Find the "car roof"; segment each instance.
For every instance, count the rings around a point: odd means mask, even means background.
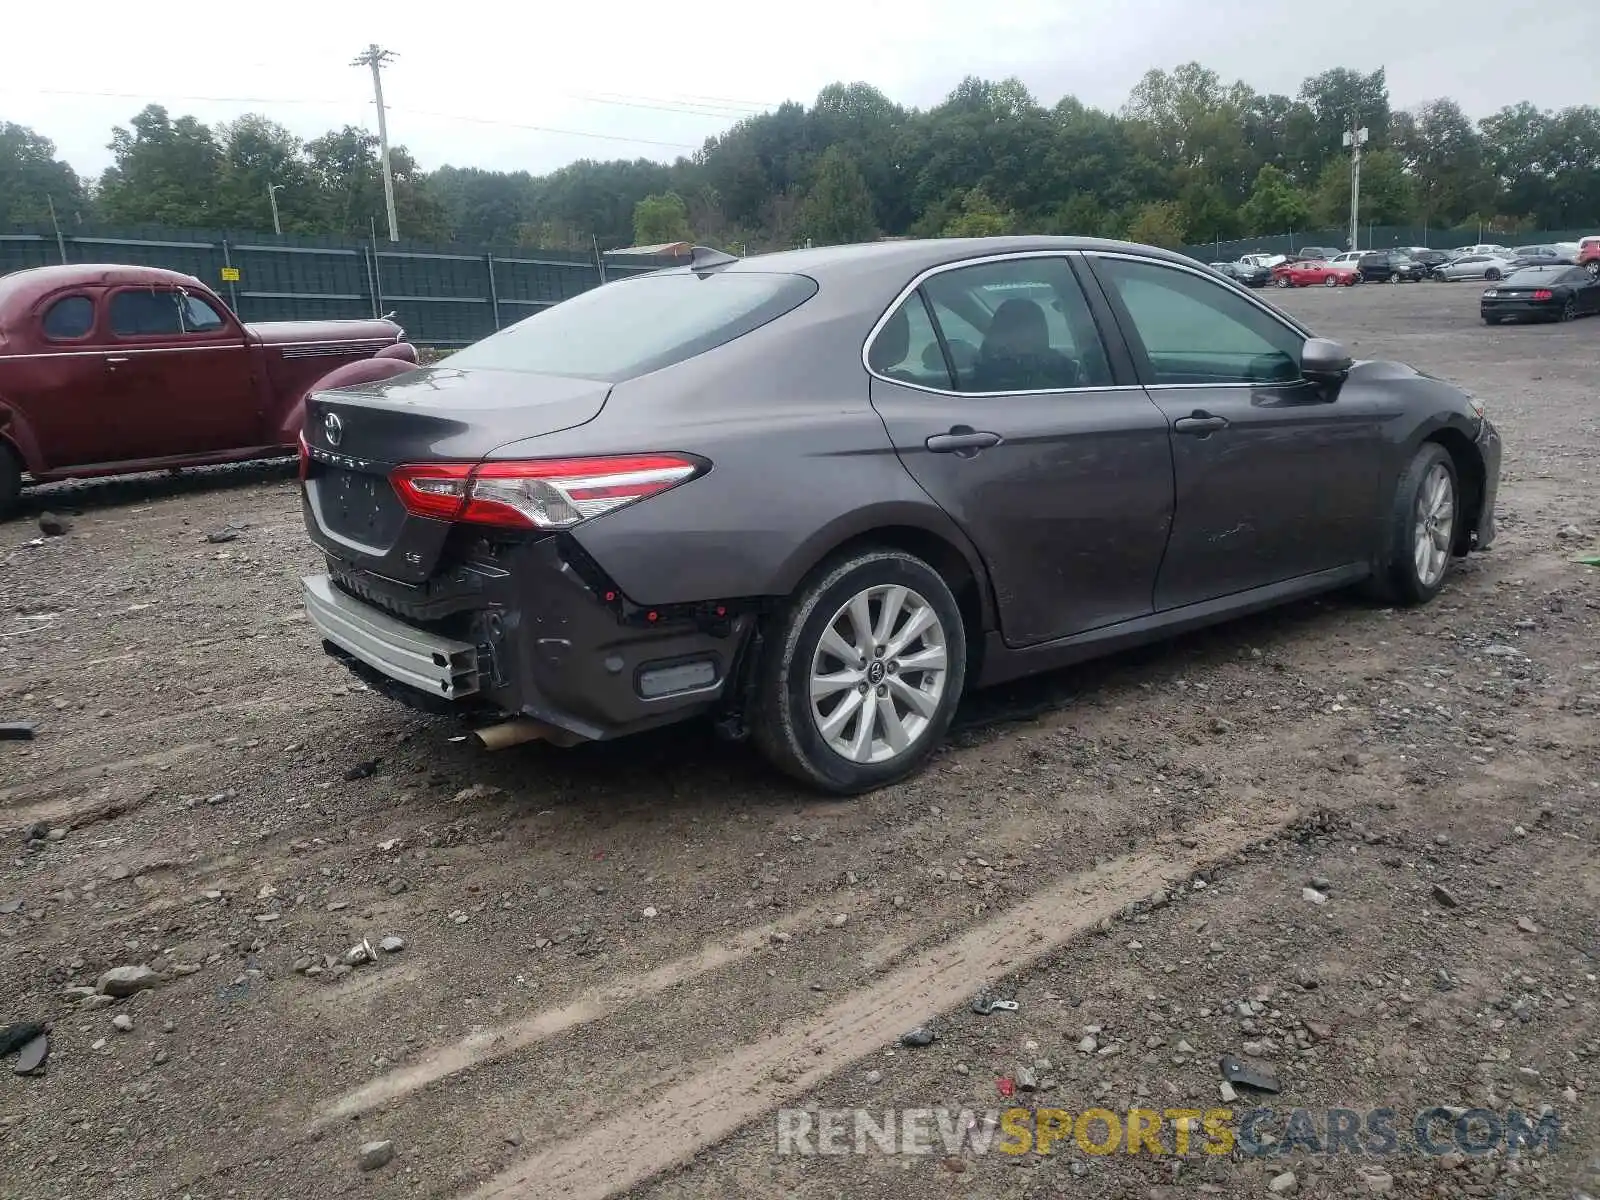
[[[49,294],[64,288],[76,286],[132,284],[136,285],[205,286],[195,277],[166,269],[142,266],[111,264],[68,264],[25,269],[0,276],[0,309],[18,304],[26,306]]]
[[[885,284],[899,278],[901,287],[913,276],[931,268],[970,259],[1030,252],[1111,251],[1191,267],[1200,265],[1194,260],[1175,252],[1139,244],[1095,238],[1052,236],[1006,236],[1002,237],[955,239],[908,239],[784,251],[746,257],[718,269],[731,273],[777,272],[807,275],[820,282],[881,278]],[[691,273],[696,269],[691,265],[667,268],[663,273]]]

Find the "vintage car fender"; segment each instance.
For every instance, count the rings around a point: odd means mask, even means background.
[[[25,470],[29,472],[43,468],[43,461],[37,440],[23,415],[0,397],[0,445],[4,445],[14,452]]]
[[[345,364],[329,372],[315,381],[290,409],[280,430],[280,443],[291,444],[297,442],[303,424],[306,398],[316,392],[380,381],[414,369],[418,366],[416,350],[410,343],[399,342],[381,349],[373,357]]]

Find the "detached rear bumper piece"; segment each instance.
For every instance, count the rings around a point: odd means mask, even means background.
[[[410,626],[339,591],[326,573],[303,579],[304,603],[308,618],[324,639],[387,677],[433,696],[459,700],[480,691],[477,647]]]

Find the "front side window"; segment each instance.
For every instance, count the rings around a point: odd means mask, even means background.
[[[1154,263],[1107,258],[1099,260],[1095,268],[1120,300],[1148,362],[1150,382],[1158,385],[1292,382],[1300,378],[1300,355],[1305,339],[1236,292],[1190,272]]]
[[[1046,391],[1110,386],[1113,382],[1110,366],[1084,296],[1068,262],[1062,257],[1039,257],[983,263],[936,273],[922,287],[945,339],[957,391],[976,393]]]
[[[222,328],[225,323],[221,315],[206,301],[191,295],[182,295],[180,307],[182,320],[185,332],[196,333],[214,332]]]
[[[45,337],[54,340],[66,340],[82,338],[90,332],[93,325],[94,309],[92,300],[85,296],[68,296],[53,303],[43,317],[42,326]]]
[[[178,336],[183,330],[178,294],[171,291],[131,289],[115,293],[111,299],[110,316],[113,334],[120,337],[165,335]]]

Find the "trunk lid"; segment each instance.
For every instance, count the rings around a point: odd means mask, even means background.
[[[452,528],[449,522],[409,515],[387,477],[394,467],[408,463],[481,461],[490,451],[511,441],[534,438],[584,424],[599,414],[612,386],[607,382],[509,371],[461,370],[441,366],[412,371],[393,379],[310,395],[307,401],[305,434],[310,460],[304,488],[307,527],[315,543],[353,567],[406,583],[422,583],[438,568]]]

